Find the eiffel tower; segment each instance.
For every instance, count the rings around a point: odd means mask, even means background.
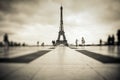
[[[58,39],[56,41],[56,45],[63,44],[66,46],[68,46],[67,40],[66,39],[64,30],[63,25],[63,7],[61,5],[60,10],[60,29],[58,35]],[[60,40],[61,37],[63,37],[63,40]]]

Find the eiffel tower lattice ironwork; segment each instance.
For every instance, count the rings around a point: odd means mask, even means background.
[[[67,46],[68,46],[68,45],[65,34],[63,24],[63,7],[61,5],[60,10],[60,29],[58,34],[58,38],[56,42],[56,45],[63,44]],[[63,37],[63,40],[60,40],[61,37]]]

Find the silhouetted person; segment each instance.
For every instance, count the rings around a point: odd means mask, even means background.
[[[4,46],[5,50],[7,50],[9,49],[9,43],[8,34],[6,32],[3,38],[4,43],[5,47]]]
[[[75,42],[77,48],[78,45],[78,40],[77,38]]]
[[[39,41],[37,41],[37,46],[39,46]]]
[[[108,37],[107,44],[110,45],[112,44],[111,38],[110,34]]]
[[[115,43],[115,39],[114,35],[112,35],[111,40],[111,44],[114,45]]]
[[[55,45],[55,41],[53,39],[52,43],[54,47]]]
[[[85,40],[83,36],[81,41],[83,46],[85,46]]]
[[[102,44],[102,39],[100,39],[100,47]]]
[[[25,41],[22,45],[22,46],[26,46]]]
[[[44,42],[40,45],[44,47]]]
[[[118,40],[117,44],[120,45],[120,28],[117,33],[117,42]]]

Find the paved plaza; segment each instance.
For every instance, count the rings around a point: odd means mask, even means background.
[[[5,54],[1,48],[0,57],[0,80],[120,80],[120,60],[119,62],[120,56],[120,51],[119,47],[110,47],[102,46],[104,47],[96,46],[82,47],[78,47],[76,48],[75,46],[71,47],[67,47],[62,45],[61,46],[53,47],[32,47],[24,48],[26,47],[20,48],[14,48],[10,49],[8,53]],[[105,63],[104,61],[107,57],[108,63]],[[110,61],[114,59],[115,63]],[[39,57],[37,57],[33,55],[37,55]],[[17,62],[17,60],[19,61],[21,62]],[[4,60],[5,58],[5,61],[1,61]],[[27,62],[25,61],[26,59],[27,61]],[[103,63],[102,61],[103,58]],[[97,55],[97,59],[96,57]]]

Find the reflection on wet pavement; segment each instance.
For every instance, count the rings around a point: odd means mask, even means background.
[[[5,51],[3,47],[0,47],[0,58],[13,58],[19,56],[26,55],[31,53],[36,52],[40,50],[49,50],[50,46],[45,46],[47,47],[10,47],[8,51]]]
[[[120,46],[86,46],[84,47],[77,47],[77,50],[86,50],[97,53],[109,56],[116,57],[120,57]]]
[[[58,46],[54,49],[53,49],[49,52],[41,57],[39,57],[31,62],[27,64],[15,63],[0,63],[0,73],[3,73],[1,74],[0,75],[0,80],[120,80],[120,75],[119,77],[120,71],[120,64],[116,64],[112,63],[108,64],[102,63],[101,62],[94,59],[79,52],[75,51],[76,49],[71,49],[68,47],[62,46]],[[94,52],[94,51],[98,51],[108,52],[108,53],[101,53],[101,52],[98,54],[105,54],[105,55],[109,53],[108,49],[108,47],[104,47],[100,48],[101,47],[97,47],[93,46],[95,47],[90,47],[80,48],[82,47],[76,48],[79,50],[90,50]],[[116,48],[112,51],[115,52],[116,52],[117,48],[115,47]],[[29,48],[28,50],[32,49],[33,48]],[[44,49],[39,49],[42,50]],[[18,48],[17,50],[19,50]],[[33,49],[34,51],[34,48]]]

